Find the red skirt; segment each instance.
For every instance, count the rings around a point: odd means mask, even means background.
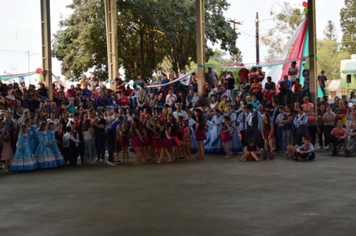
[[[227,143],[231,141],[231,133],[229,132],[221,132],[220,135],[224,143]]]
[[[134,136],[132,140],[131,145],[133,147],[139,147],[143,146],[143,144],[139,138],[137,137],[139,136]]]
[[[128,147],[129,145],[129,141],[127,137],[123,137],[121,138],[119,143],[120,147]]]
[[[204,141],[206,138],[206,133],[205,129],[201,129],[197,131],[195,131],[196,141]]]
[[[161,139],[160,142],[160,147],[163,148],[169,148],[170,144],[170,140],[167,138],[163,138],[165,139]]]

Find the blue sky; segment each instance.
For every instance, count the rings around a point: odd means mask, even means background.
[[[41,62],[41,39],[40,16],[40,1],[10,0],[0,0],[1,7],[0,10],[0,75],[5,72],[18,73],[33,71],[37,68],[42,67]],[[251,0],[247,1],[235,0],[227,0],[232,5],[226,13],[226,17],[244,22],[238,29],[241,33],[237,43],[243,55],[243,61],[247,63],[255,61],[255,17],[257,11],[259,15],[261,21],[260,26],[260,35],[264,35],[272,25],[273,21],[267,20],[270,18],[269,13],[272,8],[278,12],[281,1],[271,0]],[[338,41],[340,41],[342,36],[340,29],[340,9],[344,6],[344,1],[316,0],[316,10],[317,38],[323,38],[323,30],[328,20],[335,22],[338,34]],[[53,0],[51,3],[51,28],[52,34],[60,28],[58,26],[61,16],[68,16],[72,11],[65,7],[73,1],[69,0]],[[56,75],[60,75],[60,62],[55,59],[52,59],[53,71]],[[266,54],[263,45],[261,45],[261,62]],[[289,0],[290,4],[302,5],[302,1]],[[28,51],[30,51],[30,69],[28,61]]]

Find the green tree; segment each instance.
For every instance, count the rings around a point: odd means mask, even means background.
[[[170,68],[176,72],[181,68],[189,66],[191,62],[196,62],[195,1],[187,0],[149,0],[133,1],[117,0],[118,8],[118,40],[119,62],[125,70],[126,78],[135,79],[138,72],[145,77],[151,75],[153,71],[160,69],[163,60],[170,63]],[[62,63],[62,73],[69,79],[78,78],[82,73],[92,69],[97,76],[107,79],[107,67],[105,17],[103,1],[91,0],[73,0],[72,4],[67,6],[74,10],[73,14],[60,22],[61,29],[54,34],[53,53]],[[205,9],[206,19],[205,23],[206,39],[214,43],[220,43],[220,48],[232,54],[241,52],[235,46],[238,35],[225,20],[224,12],[230,5],[224,0],[206,0]],[[206,52],[206,60],[213,54],[212,49],[207,47]]]
[[[340,51],[339,48],[339,44],[335,41],[337,40],[330,40],[327,39],[323,40],[319,40],[317,44],[318,66],[318,72],[319,72],[324,69],[326,75],[329,80],[340,79],[340,61],[345,59],[350,58],[350,56],[349,52],[345,51]]]
[[[268,55],[265,59],[267,61],[275,61],[282,52],[289,40],[293,35],[296,29],[301,22],[303,18],[301,16],[300,9],[292,6],[289,2],[284,2],[280,5],[281,9],[279,13],[272,10],[270,12],[270,16],[275,24],[270,28],[266,34],[261,37],[262,44],[266,46]]]
[[[356,1],[354,0],[345,0],[345,7],[341,9],[340,14],[341,19],[340,21],[341,29],[343,33],[342,42],[342,49],[347,51],[351,54],[355,54],[356,52]]]
[[[337,33],[336,28],[334,24],[330,19],[327,23],[327,24],[323,32],[327,40],[336,40],[337,36]]]

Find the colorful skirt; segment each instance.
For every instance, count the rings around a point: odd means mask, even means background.
[[[229,143],[231,140],[231,133],[229,132],[221,132],[220,134],[223,141],[223,143]]]
[[[142,147],[143,145],[143,144],[139,138],[138,136],[134,136],[132,139],[131,146],[134,147]]]
[[[168,138],[164,138],[160,140],[160,147],[163,148],[169,148],[171,142],[170,141]]]
[[[264,134],[264,138],[266,138],[267,139],[270,134],[271,131],[265,130]],[[274,131],[271,136],[271,139],[274,140]]]
[[[204,141],[206,138],[206,133],[205,129],[201,129],[197,131],[195,131],[196,141]]]
[[[120,141],[119,142],[119,146],[122,147],[128,147],[129,145],[129,141],[127,137],[121,137]]]

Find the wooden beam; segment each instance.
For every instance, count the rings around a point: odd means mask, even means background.
[[[53,100],[52,73],[52,64],[51,57],[52,59],[51,50],[51,35],[50,14],[50,0],[41,0],[41,23],[42,45],[42,67],[47,71],[43,76],[43,82],[48,90],[49,98],[51,100]]]
[[[200,65],[205,65],[205,21],[204,4],[204,0],[196,0],[196,30],[197,58],[197,63]],[[201,96],[205,95],[206,91],[205,86],[205,68],[203,67],[198,67],[198,92],[199,96]]]
[[[104,0],[105,10],[106,30],[107,44],[108,66],[109,74],[108,78],[111,80],[110,85],[110,89],[115,91],[117,82],[111,83],[114,79],[118,77],[119,73],[118,62],[118,54],[117,31],[117,14],[118,14],[116,1],[114,0]]]
[[[308,0],[308,22],[309,44],[309,70],[310,94],[310,98],[311,102],[315,104],[316,107],[318,96],[318,88],[317,71],[317,67],[316,46],[316,31],[315,10],[315,0]]]

